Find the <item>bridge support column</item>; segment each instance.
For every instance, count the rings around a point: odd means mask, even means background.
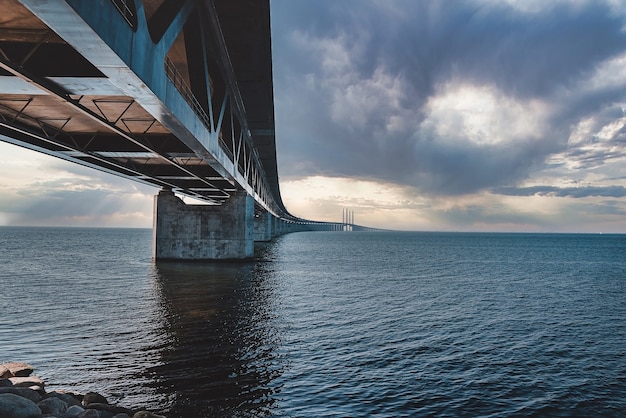
[[[254,240],[261,242],[267,242],[272,240],[274,231],[273,224],[274,226],[274,216],[268,212],[265,212],[255,218],[254,223]]]
[[[274,232],[274,236],[279,236],[285,234],[286,232],[285,225],[287,224],[282,219],[276,218],[274,224],[275,225]]]
[[[244,192],[238,192],[234,194],[224,203],[220,206],[204,205],[187,205],[172,192],[167,190],[162,190],[155,198],[153,236],[153,257],[156,261],[160,259],[183,260],[215,260],[246,259],[254,256],[254,200]]]
[[[278,218],[273,218],[272,223],[272,233],[273,237],[276,237],[280,235],[279,225],[280,221],[280,219]]]

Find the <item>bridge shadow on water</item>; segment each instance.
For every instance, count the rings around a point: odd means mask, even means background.
[[[271,251],[271,243],[257,251],[256,261],[245,263],[214,263],[158,262],[153,267],[154,281],[161,311],[162,325],[158,331],[160,364],[148,369],[146,377],[153,389],[168,399],[168,405],[164,405],[168,417],[253,416],[271,416],[276,407],[275,395],[278,389],[272,386],[273,380],[281,374],[281,362],[276,349],[279,343],[279,337],[275,327],[275,294],[270,264],[263,262]]]

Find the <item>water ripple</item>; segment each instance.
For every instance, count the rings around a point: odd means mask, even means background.
[[[153,406],[170,417],[253,416],[304,417],[359,416],[387,417],[418,416],[621,416],[626,408],[626,279],[626,236],[499,234],[304,233],[287,235],[257,249],[257,262],[244,264],[150,263],[150,231],[35,228],[0,228],[0,305],[2,310],[0,360],[28,360],[52,387],[82,391],[97,390],[126,407]]]

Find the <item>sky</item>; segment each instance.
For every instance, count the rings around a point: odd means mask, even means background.
[[[277,152],[281,192],[287,208],[296,216],[323,221],[341,221],[343,208],[353,210],[357,224],[403,230],[626,233],[626,3],[618,0],[271,0],[272,38]],[[151,226],[154,188],[0,143],[0,225]]]

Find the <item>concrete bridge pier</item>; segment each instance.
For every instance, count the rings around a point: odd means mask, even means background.
[[[268,212],[264,212],[258,215],[255,215],[254,222],[254,241],[261,242],[268,242],[272,240],[274,236],[275,217]]]
[[[284,223],[285,222],[278,218],[274,218],[273,221],[273,236],[275,237],[283,234],[284,233],[282,229],[282,227]]]
[[[235,192],[223,205],[187,205],[170,190],[161,190],[155,198],[153,236],[153,260],[239,260],[252,258],[254,254],[255,223],[254,219],[254,200],[245,191]]]
[[[305,229],[299,226],[296,228],[296,224],[288,222],[284,220],[276,218],[275,223],[274,236],[278,236],[293,232],[299,231]]]

